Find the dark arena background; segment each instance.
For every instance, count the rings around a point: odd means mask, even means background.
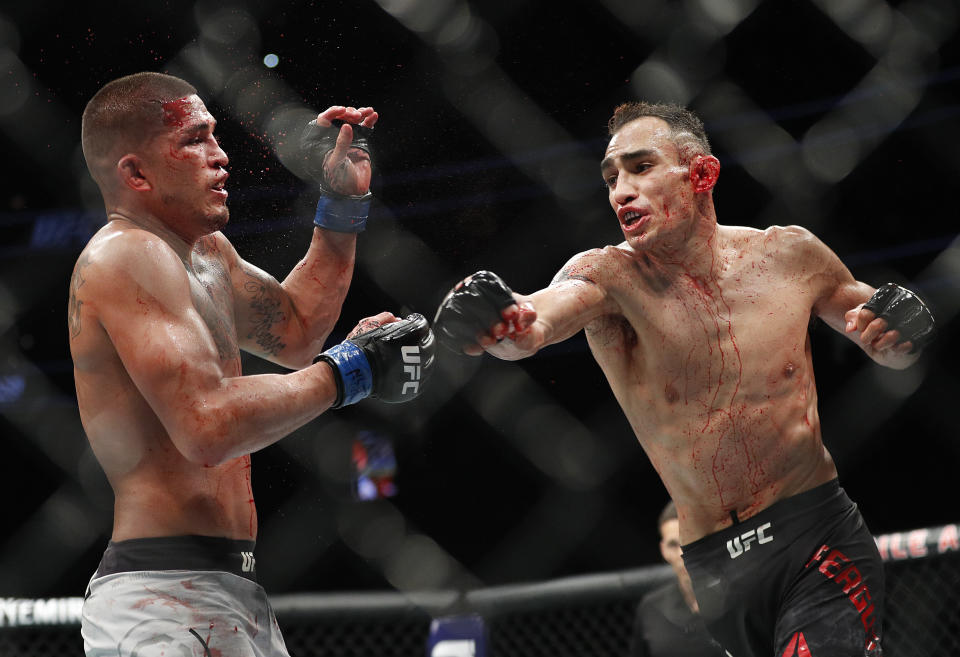
[[[243,257],[282,279],[308,246],[316,193],[299,178],[292,151],[303,123],[328,105],[374,106],[381,115],[374,134],[374,202],[349,295],[330,344],[338,343],[360,318],[384,310],[432,314],[450,286],[478,268],[497,271],[520,293],[542,288],[573,253],[622,240],[599,174],[607,119],[618,102],[640,99],[686,103],[702,115],[723,168],[715,196],[720,223],[753,226],[801,224],[832,246],[860,281],[901,283],[920,291],[938,318],[938,339],[912,368],[898,372],[877,367],[852,343],[819,323],[811,328],[823,434],[846,487],[888,556],[888,655],[960,655],[958,523],[960,276],[960,8],[954,0],[415,0],[174,2],[142,3],[6,2],[0,9],[0,146],[2,150],[0,277],[0,519],[0,655],[82,655],[75,607],[111,533],[112,493],[88,446],[77,412],[66,326],[68,283],[76,257],[105,215],[80,151],[80,115],[88,99],[105,81],[144,69],[168,72],[192,81],[219,122],[217,134],[230,159],[228,235]],[[371,401],[327,414],[252,458],[260,522],[256,571],[275,603],[292,655],[424,655],[430,617],[478,613],[488,621],[488,655],[625,655],[633,606],[650,584],[669,576],[660,563],[655,523],[667,496],[580,335],[518,364],[444,354],[426,393],[413,404],[390,406]],[[244,355],[245,374],[283,370]],[[362,445],[371,457],[365,470],[353,458]]]

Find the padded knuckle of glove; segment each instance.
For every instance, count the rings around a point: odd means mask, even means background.
[[[921,349],[933,339],[935,320],[929,309],[914,292],[893,283],[886,283],[879,288],[863,307],[873,312],[877,317],[885,319],[888,325],[888,330],[897,330],[900,335],[898,343],[910,341],[913,345],[910,353],[914,353]]]
[[[350,339],[367,354],[373,374],[373,382],[370,396],[387,403],[402,403],[412,400],[421,394],[424,385],[432,370],[435,354],[435,342],[433,333],[427,321],[422,315],[414,313],[403,319],[382,326]]]
[[[434,328],[441,344],[458,353],[466,346],[476,342],[477,335],[489,331],[492,326],[500,321],[503,309],[515,303],[511,290],[498,275],[488,271],[479,271],[451,291],[442,302],[434,319]]]

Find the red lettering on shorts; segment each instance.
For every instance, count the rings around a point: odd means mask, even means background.
[[[864,611],[861,615],[861,620],[866,632],[870,635],[876,620],[874,616],[875,606],[871,604]]]
[[[820,559],[830,548],[826,545],[822,545],[814,554],[808,562],[804,568],[809,568],[812,564],[819,561]]]
[[[788,645],[782,656],[783,657],[812,657],[812,654],[802,632],[797,632],[792,636]]]
[[[819,568],[820,572],[832,580],[839,571],[842,563],[846,563],[850,560],[838,550],[833,549],[828,555],[821,564]]]
[[[845,594],[849,594],[851,590],[861,584],[862,578],[857,567],[852,565],[847,568],[835,576],[835,581],[843,587],[843,591]]]
[[[869,589],[858,568],[841,552],[823,544],[814,554],[808,562],[806,568],[819,563],[817,570],[826,578],[834,581],[848,598],[858,613],[866,635],[865,646],[868,653],[879,648],[879,637],[873,629],[876,622],[875,609]],[[794,648],[795,643],[792,638],[784,657],[791,657],[810,654],[808,648],[806,652],[799,652],[799,647]]]
[[[861,585],[861,586],[848,595],[848,597],[858,612],[863,612],[867,608],[871,598],[869,591],[866,585]]]

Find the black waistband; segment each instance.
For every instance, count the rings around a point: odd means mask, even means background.
[[[824,503],[837,498],[845,498],[846,496],[839,484],[839,480],[835,478],[827,482],[808,490],[778,501],[754,515],[744,520],[737,518],[737,522],[725,528],[682,546],[682,550],[686,553],[696,548],[705,547],[714,544],[721,545],[725,543],[727,539],[739,535],[743,530],[741,524],[759,525],[767,521],[778,520],[786,520],[797,513],[806,513]]]
[[[186,535],[179,536],[133,539],[115,542],[109,542],[94,578],[123,572],[177,570],[208,571],[224,571],[255,581],[256,574],[254,554],[255,540],[237,540],[219,537]]]

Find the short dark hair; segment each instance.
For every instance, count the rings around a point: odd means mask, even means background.
[[[678,519],[678,513],[674,502],[670,499],[662,510],[658,518],[658,525],[657,523],[658,530],[668,521],[674,519]]]
[[[650,103],[643,101],[632,101],[618,105],[608,122],[608,133],[611,137],[627,124],[635,120],[646,117],[659,118],[668,124],[673,140],[677,145],[681,154],[681,159],[685,160],[694,154],[712,155],[711,147],[701,119],[692,111],[684,107],[673,104]]]
[[[144,142],[155,134],[163,125],[163,103],[197,94],[195,87],[178,77],[154,72],[141,72],[113,80],[102,87],[88,102],[82,116],[81,131],[81,143],[84,156],[91,174],[98,183],[101,167],[113,165],[108,159],[120,148],[126,149]]]

